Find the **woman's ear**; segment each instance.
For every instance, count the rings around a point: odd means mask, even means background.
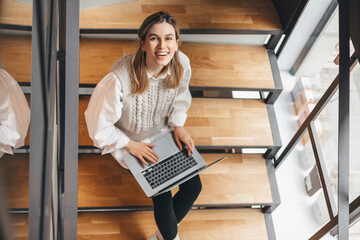
[[[140,43],[141,49],[143,51],[145,51],[145,47],[144,46],[145,43],[142,39]]]

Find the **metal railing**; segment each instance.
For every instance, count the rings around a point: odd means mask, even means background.
[[[338,235],[339,239],[344,240],[349,239],[349,222],[359,217],[360,207],[360,196],[349,205],[349,136],[350,126],[349,122],[350,88],[350,73],[359,61],[355,54],[349,58],[350,23],[349,14],[349,0],[339,1],[339,43],[340,47],[339,62],[339,74],[331,84],[309,115],[277,159],[275,159],[275,165],[277,170],[305,133],[308,130],[323,191],[330,219],[331,220],[309,239],[314,240],[319,239],[336,227],[339,230],[331,232]],[[338,211],[336,207],[334,196],[332,195],[324,159],[322,155],[320,144],[317,136],[314,122],[324,108],[330,100],[339,89],[339,115],[338,156],[339,160],[338,168],[339,172],[338,187]]]

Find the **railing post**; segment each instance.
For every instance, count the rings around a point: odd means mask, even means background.
[[[60,133],[60,160],[59,185],[61,222],[60,239],[65,240],[77,240],[78,180],[78,130],[79,96],[79,0],[65,0],[60,2],[60,18],[59,22],[60,26],[59,32],[60,36],[59,42],[60,60],[59,66],[60,90],[60,117],[59,121]]]
[[[339,77],[339,105],[338,150],[338,173],[339,171],[338,182],[338,238],[342,240],[349,240],[349,143],[350,145],[349,136],[350,125],[349,120],[349,106],[350,98],[349,94],[350,86],[350,50],[349,46],[350,36],[350,19],[349,15],[350,7],[349,0],[339,0],[339,36],[340,54]]]

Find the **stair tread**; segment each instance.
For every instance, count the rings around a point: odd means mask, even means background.
[[[21,82],[31,82],[31,36],[17,35],[0,35],[0,58],[4,65],[6,70],[16,81]]]
[[[21,25],[30,26],[32,25],[32,6],[28,4],[22,3],[18,1],[8,0],[1,0],[0,3],[0,23],[7,24]]]
[[[262,212],[257,209],[213,209],[211,210],[191,210],[179,226],[179,234],[181,239],[196,240],[210,239],[223,240],[237,239],[240,240],[261,240],[268,239],[265,220]],[[94,240],[99,239],[116,240],[120,239],[124,240],[145,239],[157,230],[152,211],[143,211],[139,212],[94,213],[78,213],[78,240],[92,239]],[[28,214],[12,215],[13,229],[15,240],[25,240],[28,236]]]
[[[192,76],[190,86],[208,86],[212,87],[247,88],[275,88],[275,86],[273,78],[267,50],[262,46],[237,45],[225,44],[193,43],[183,43],[180,48],[190,59],[192,71]]]
[[[189,134],[194,139],[196,146],[269,146],[273,145],[273,141],[269,119],[266,104],[261,100],[228,99],[208,98],[193,98],[191,106],[188,112],[188,117],[185,124],[185,128]]]
[[[181,239],[195,240],[199,239],[215,239],[222,240],[233,239],[260,240],[268,239],[267,235],[266,226],[263,213],[255,209],[242,209],[218,210],[191,210],[179,226],[179,235]],[[78,239],[105,239],[123,239],[121,240],[145,239],[157,230],[152,211],[144,211],[142,212],[103,213],[80,213],[78,217]]]
[[[223,87],[236,88],[275,88],[267,50],[262,46],[236,45],[228,44],[190,43],[182,43],[180,48],[190,59],[192,71],[192,77],[189,86]],[[86,38],[80,39],[80,83],[97,84],[109,71],[116,60],[122,56],[131,53],[136,52],[137,46],[135,42],[131,40],[99,39]]]
[[[273,146],[273,141],[272,134],[266,104],[261,100],[228,99],[208,98],[193,98],[192,101],[185,127],[194,140],[197,146]],[[92,141],[88,135],[85,121],[84,112],[88,104],[90,96],[80,96],[79,111],[79,146],[92,146]]]
[[[6,154],[0,159],[0,168],[3,175],[4,186],[6,193],[8,201],[8,208],[29,208],[29,154],[16,154],[12,155]]]
[[[181,29],[229,29],[274,30],[281,30],[282,28],[277,12],[271,0],[249,0],[237,1],[233,0],[217,1],[191,0],[185,0],[180,3],[176,0],[159,0],[154,3],[147,0],[140,0],[138,1],[133,1],[101,7],[83,10],[80,11],[80,28],[86,28],[99,29],[103,28],[124,29],[138,29],[141,23],[148,15],[161,10],[170,12],[176,19]],[[0,19],[0,23],[30,26],[32,25],[32,6],[14,1],[10,0],[2,0],[0,6],[1,12]]]
[[[264,47],[258,46],[223,44],[195,43],[183,43],[180,48],[190,59],[192,70],[192,75],[190,86],[203,87],[256,88],[275,88],[267,51]],[[97,84],[109,71],[114,63],[119,57],[136,51],[137,47],[134,41],[130,40],[100,39],[82,38],[80,41],[80,83],[93,84]],[[0,56],[8,72],[19,82],[31,82],[31,36],[12,35],[0,36]],[[19,63],[23,63],[20,69]]]
[[[229,158],[200,174],[203,186],[201,194],[195,204],[200,205],[239,205],[246,204],[248,205],[270,203],[272,202],[271,192],[264,158],[259,155],[241,155],[237,154],[231,155],[228,154]],[[110,155],[81,154],[79,158],[79,196],[78,201],[79,207],[126,206],[141,206],[152,205],[151,199],[147,198],[131,174],[120,166]],[[209,163],[226,155],[227,154],[202,154],[205,161]],[[177,193],[177,188],[174,188],[173,194]]]
[[[249,155],[231,154],[228,159],[201,174],[203,189],[198,199],[195,204],[200,205],[210,205],[212,204],[221,205],[263,204],[272,202],[271,192],[264,158],[259,155]],[[79,183],[78,194],[79,207],[124,206],[139,206],[152,205],[151,199],[147,198],[131,174],[120,166],[109,154],[105,155],[89,154],[81,154],[79,158],[79,175],[78,179]],[[14,155],[6,155],[1,159],[0,166],[4,171],[9,203],[11,208],[28,208],[29,178],[29,154],[16,154]],[[208,163],[227,155],[227,154],[201,154]],[[177,188],[173,190],[174,195],[177,190]]]
[[[176,0],[159,0],[154,3],[147,0],[139,0],[99,8],[80,11],[80,28],[96,28],[137,29],[145,18],[151,14],[160,11],[169,11],[177,20],[178,24],[181,29],[245,29],[278,30],[282,29],[279,18],[273,3],[269,0],[249,0],[237,1],[233,0],[217,1],[191,0],[184,0],[180,2]]]

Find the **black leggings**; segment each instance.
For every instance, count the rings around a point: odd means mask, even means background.
[[[173,199],[172,196],[171,191],[166,192],[153,198],[152,198],[154,206],[154,212],[155,220],[160,232],[165,240],[172,240],[176,237],[177,233],[177,225],[186,215],[191,208],[201,191],[202,186],[201,183],[200,178],[198,175],[194,177],[183,183],[179,187],[179,191],[175,195]]]

